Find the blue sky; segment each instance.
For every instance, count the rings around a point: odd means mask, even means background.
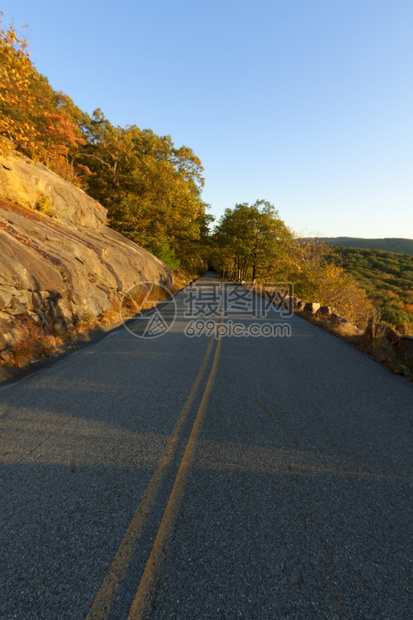
[[[99,106],[114,125],[150,128],[160,135],[170,134],[175,145],[188,145],[203,162],[205,179],[204,200],[211,205],[211,213],[217,217],[237,203],[266,199],[275,205],[282,219],[298,234],[328,236],[413,237],[413,1],[409,0],[121,0],[115,2],[81,0],[0,0],[4,27],[12,18],[16,26],[27,22],[32,57],[39,71],[48,77],[53,87],[70,95],[77,105],[90,113]]]

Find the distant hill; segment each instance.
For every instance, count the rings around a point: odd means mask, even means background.
[[[366,249],[382,250],[386,251],[413,255],[413,239],[396,238],[371,239],[348,237],[335,237],[331,238],[325,237],[317,237],[317,239],[330,245]]]
[[[413,254],[386,251],[367,248],[359,248],[335,246],[334,253],[339,265],[358,280],[367,291],[374,302],[380,321],[392,326],[402,333],[413,334]]]

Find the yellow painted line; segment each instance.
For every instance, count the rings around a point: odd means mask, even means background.
[[[195,457],[200,432],[217,368],[222,339],[219,339],[209,377],[185,451],[156,537],[128,616],[128,620],[141,620],[146,618],[154,600],[155,600],[163,562],[173,531],[182,500],[189,473]]]
[[[154,473],[146,489],[142,499],[135,513],[109,569],[87,615],[85,620],[103,620],[107,618],[132,558],[137,544],[160,490],[164,478],[172,460],[182,432],[195,398],[201,381],[205,373],[214,343],[215,338],[211,337],[201,367],[168,441]]]

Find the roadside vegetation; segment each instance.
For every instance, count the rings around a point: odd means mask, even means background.
[[[7,367],[22,368],[35,361],[56,356],[76,347],[85,342],[89,341],[91,332],[97,335],[110,329],[124,321],[150,309],[156,304],[165,300],[165,287],[153,288],[151,297],[149,301],[145,301],[146,295],[142,295],[142,299],[126,295],[122,298],[114,299],[110,307],[99,316],[93,315],[85,308],[76,315],[70,327],[64,330],[56,330],[53,317],[44,317],[43,321],[35,322],[30,317],[22,318],[25,329],[25,337],[1,354],[0,366]],[[178,276],[168,288],[171,295],[175,294],[187,283]],[[120,313],[120,303],[123,307]]]

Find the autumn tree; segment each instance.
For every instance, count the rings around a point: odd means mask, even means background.
[[[30,88],[35,75],[35,71],[28,50],[28,43],[26,39],[19,39],[13,26],[6,30],[0,29],[0,134],[14,142],[23,149],[35,149],[36,129],[30,116],[29,110],[35,99],[34,94]],[[4,151],[5,145],[3,141],[2,146]]]
[[[288,279],[294,283],[294,289],[297,296],[309,301],[314,301],[324,305],[331,306],[351,322],[362,328],[366,326],[370,318],[374,316],[375,310],[372,302],[367,292],[356,278],[344,270],[334,252],[333,248],[317,241],[296,239],[290,246],[289,257],[290,258]]]
[[[15,27],[11,24],[7,30],[0,29],[0,134],[3,138],[0,144],[0,149],[4,154],[14,148],[34,160],[45,164],[72,181],[79,181],[74,169],[73,159],[79,144],[84,142],[77,122],[82,114],[67,95],[54,91],[46,78],[37,71],[30,58],[27,38],[18,36]]]
[[[285,270],[285,264],[288,259],[288,248],[292,238],[291,232],[280,218],[274,206],[266,200],[258,200],[252,206],[247,203],[238,204],[232,209],[227,209],[217,225],[214,235],[217,246],[215,261],[226,277],[241,279],[268,279],[280,276]]]
[[[197,242],[201,240],[206,214],[206,204],[202,201],[201,193],[204,182],[201,162],[188,147],[176,148],[169,136],[159,136],[149,129],[141,130],[137,126],[115,127],[106,119],[100,110],[96,110],[82,128],[86,144],[80,152],[79,159],[92,173],[88,180],[88,193],[107,207],[111,226],[154,253],[173,267],[181,260],[186,264],[194,261],[193,252],[197,251]],[[202,257],[196,257],[195,263],[200,261]]]

